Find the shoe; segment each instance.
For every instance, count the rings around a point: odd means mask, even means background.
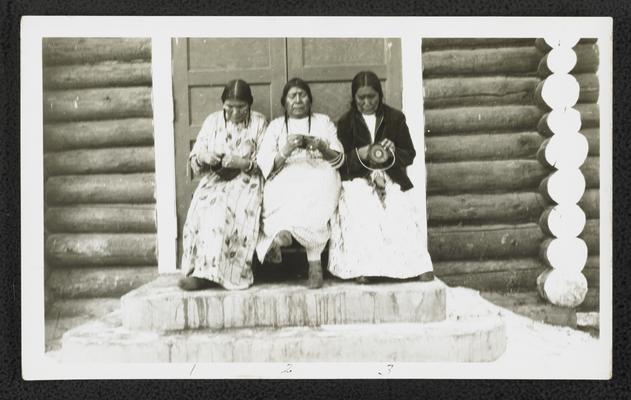
[[[370,279],[369,278],[364,276],[360,276],[360,277],[355,278],[355,282],[359,284],[368,284],[370,283]]]
[[[434,275],[432,271],[429,271],[422,274],[418,276],[419,281],[424,282],[429,282],[434,280]]]
[[[183,290],[188,291],[193,291],[200,290],[211,287],[212,283],[205,279],[190,276],[181,278],[178,282],[178,286]]]
[[[309,269],[308,276],[309,276],[307,285],[311,289],[315,289],[323,287],[323,275],[322,266],[320,262],[309,262]]]

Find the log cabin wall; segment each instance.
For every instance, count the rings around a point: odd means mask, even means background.
[[[87,38],[47,38],[43,40],[45,222],[45,262],[47,299],[59,304],[75,299],[114,299],[157,276],[155,199],[154,194],[154,157],[151,92],[151,39]],[[75,303],[71,310],[78,311]]]
[[[597,74],[598,66],[598,42],[594,39],[583,39],[575,49],[577,56],[577,67],[572,71],[572,75],[579,81],[581,90],[576,108],[581,111],[582,126],[580,131],[587,139],[589,144],[588,157],[581,168],[586,180],[586,190],[579,204],[585,213],[587,218],[586,225],[580,237],[584,239],[588,248],[588,260],[583,272],[588,282],[588,294],[580,308],[588,310],[597,310],[599,306],[599,245],[600,241],[599,230],[599,209],[600,205],[599,178],[600,166],[599,149],[600,145],[599,112],[598,100],[599,96],[599,82]],[[589,65],[589,68],[580,68],[579,65]]]
[[[538,224],[542,212],[548,205],[538,190],[538,185],[550,172],[537,161],[536,154],[544,138],[538,132],[537,126],[545,111],[536,104],[534,93],[540,78],[536,72],[544,53],[535,46],[535,39],[423,39],[422,50],[427,181],[428,244],[436,275],[451,285],[461,285],[483,290],[515,291],[520,290],[535,291],[537,277],[545,268],[537,255],[544,236]],[[576,48],[579,57],[575,71],[581,87],[581,103],[576,107],[583,113],[583,127],[598,127],[597,107],[594,103],[593,83],[597,66],[597,53],[592,42],[580,41]],[[583,168],[590,189],[597,187],[597,164],[591,156]],[[589,236],[594,224],[590,221],[584,235]],[[591,190],[585,196],[590,199],[597,193]],[[590,139],[590,154],[595,141]],[[582,131],[589,136],[593,131]]]

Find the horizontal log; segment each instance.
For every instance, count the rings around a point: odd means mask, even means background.
[[[599,156],[600,138],[600,133],[598,128],[589,128],[587,129],[581,129],[581,133],[587,138],[589,146],[589,156]]]
[[[46,153],[44,156],[44,165],[47,176],[67,174],[123,173],[142,172],[154,172],[155,168],[154,155],[154,147],[130,147],[128,148],[116,148],[81,150],[73,150],[58,152]]]
[[[588,157],[580,168],[585,178],[587,188],[599,188],[599,175],[600,167],[599,169],[600,157]]]
[[[597,71],[599,66],[599,53],[598,44],[594,42],[595,43],[587,43],[583,44],[579,43],[578,45],[573,48],[577,56],[577,63],[570,73],[574,74],[589,73],[593,73]]]
[[[147,38],[44,38],[42,42],[43,53],[42,53],[44,65],[61,64],[70,64],[93,63],[111,60],[123,61],[138,60],[136,59],[151,60],[151,40]]]
[[[600,292],[598,287],[590,287],[585,298],[583,302],[576,310],[580,312],[597,311],[599,310],[599,300]]]
[[[594,74],[579,74],[574,77],[579,85],[579,95],[577,103],[593,103],[597,102],[599,94],[599,84],[597,76]],[[546,82],[545,79],[539,82],[534,90],[533,100],[535,104],[544,110],[549,111],[551,108],[542,97],[542,89]]]
[[[535,192],[521,192],[519,193],[491,194],[467,194],[452,196],[443,196],[439,195],[427,197],[427,212],[429,225],[437,225],[456,224],[469,225],[477,223],[511,223],[536,222],[546,205],[541,195]]]
[[[47,232],[62,232],[71,233],[84,232],[88,233],[107,232],[115,232],[124,233],[139,232],[156,233],[156,216],[154,208],[142,208],[130,206],[108,207],[81,206],[61,207],[48,207],[45,214],[45,224]]]
[[[122,88],[75,89],[71,90],[44,91],[44,117],[46,122],[56,121],[110,119],[144,117],[152,117],[151,88],[147,87],[128,87]]]
[[[540,250],[540,258],[549,268],[565,271],[572,270],[576,271],[578,267],[583,266],[588,257],[588,251],[583,241],[579,238],[573,237],[565,240],[547,236],[545,240],[541,243]],[[542,279],[541,283],[544,284],[546,278]],[[545,235],[550,235],[543,229]]]
[[[447,276],[464,275],[483,273],[509,271],[526,271],[535,269],[541,271],[545,270],[545,265],[537,258],[511,258],[507,259],[499,259],[479,261],[466,260],[460,261],[445,261],[433,263],[433,267],[435,274],[439,277]]]
[[[144,233],[122,234],[51,234],[46,238],[45,246],[47,259],[53,266],[69,266],[78,265],[82,266],[97,265],[152,265],[156,263],[156,235]]]
[[[581,129],[599,127],[599,116],[600,116],[598,104],[592,104],[589,103],[585,104],[578,104],[573,107],[581,113]]]
[[[516,131],[535,130],[537,124],[543,113],[537,106],[490,106],[488,107],[468,107],[425,110],[425,131],[428,135],[451,134],[459,132],[494,131]]]
[[[119,147],[153,145],[153,124],[151,118],[131,118],[129,119],[56,123],[48,123],[44,125],[44,146],[46,151],[54,151],[87,148]]]
[[[504,74],[534,74],[537,70],[537,66],[543,54],[534,47],[513,47],[482,49],[469,49],[445,50],[425,52],[422,56],[423,70],[423,76],[428,77],[454,75],[481,75]]]
[[[534,46],[535,38],[422,38],[422,47],[423,51],[427,51],[450,48],[478,48],[493,47],[491,48],[502,47]]]
[[[147,62],[108,62],[97,64],[47,67],[43,69],[43,82],[45,90],[56,89],[131,86],[151,86],[152,80],[151,64]]]
[[[600,279],[600,259],[598,255],[594,256],[589,256],[587,262],[582,272],[587,279],[589,288],[595,287],[599,287]]]
[[[580,103],[582,104],[576,104],[573,108],[580,113],[581,123],[580,130],[585,130],[591,128],[597,128],[599,125],[599,107],[597,104],[585,103],[587,104]],[[543,137],[551,137],[554,133],[548,123],[549,111],[544,114],[542,114],[540,119],[537,124],[537,130]]]
[[[500,291],[504,292],[511,291],[517,291],[534,290],[536,285],[536,278],[541,273],[541,269],[525,269],[523,270],[508,270],[488,272],[474,273],[463,275],[453,275],[439,276],[440,279],[449,286],[454,287],[465,287],[483,291]]]
[[[46,284],[55,295],[60,298],[91,298],[118,297],[149,282],[158,276],[158,266],[126,266],[124,267],[96,267],[74,268],[59,268],[54,270]]]
[[[597,103],[599,96],[599,84],[598,75],[591,73],[587,73],[583,74],[578,74],[574,76],[579,84],[580,90],[578,102],[581,103]]]
[[[533,105],[533,94],[535,87],[540,80],[536,77],[517,77],[496,76],[492,77],[467,77],[426,79],[423,81],[424,103],[425,108],[432,108],[462,106],[472,106],[518,104]]]
[[[585,213],[587,218],[599,219],[600,203],[600,194],[599,189],[587,189],[582,198],[578,204],[582,208]]]
[[[535,160],[507,160],[503,161],[479,161],[444,163],[427,163],[427,191],[432,194],[447,193],[510,191],[521,191],[537,188],[540,183],[550,172]]]
[[[572,309],[577,307],[583,302],[588,290],[588,283],[582,274],[566,274],[559,270],[548,268],[537,279],[536,287],[540,296],[547,301],[556,306],[568,308]]]
[[[458,227],[428,228],[428,248],[433,260],[437,262],[452,260],[479,260],[503,258],[519,258],[536,257],[538,253],[540,244],[544,237],[542,232],[537,224],[523,224],[519,225],[490,225]]]
[[[552,48],[546,43],[545,39],[541,38],[537,38],[535,41],[535,47],[537,47],[541,52],[545,53],[549,52]],[[582,38],[578,41],[577,45],[584,44],[589,44],[594,43],[598,40],[594,38]]]
[[[45,184],[45,195],[47,204],[78,203],[154,203],[155,174],[151,173],[139,173],[134,174],[90,175],[73,175],[50,177]]]
[[[535,131],[531,132],[480,134],[445,136],[430,136],[425,139],[426,151],[425,157],[427,162],[463,161],[514,159],[523,158],[534,159],[538,149],[544,138]]]
[[[584,44],[579,44],[573,48],[577,57],[575,67],[569,72],[575,75],[585,73],[592,73],[597,71],[598,67],[598,51],[596,43],[586,43]],[[547,63],[548,61],[548,53],[543,56],[537,67],[537,76],[543,79],[552,74]]]
[[[588,248],[588,255],[597,255],[601,253],[599,253],[600,241],[600,223],[599,219],[592,219],[588,220],[583,231],[580,236],[585,242]]]

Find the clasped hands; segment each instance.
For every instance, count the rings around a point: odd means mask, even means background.
[[[212,151],[208,151],[210,152],[205,152],[198,155],[198,160],[203,163],[209,165],[213,167],[221,165],[221,167],[226,168],[238,169],[245,170],[251,167],[251,162],[250,158],[243,157],[235,154],[222,154]]]
[[[293,151],[299,148],[304,148],[314,150],[318,150],[322,152],[326,151],[329,147],[329,143],[325,139],[318,137],[306,135],[296,134],[292,134],[287,137],[287,141],[285,145],[281,148],[281,155],[286,158],[290,156]]]

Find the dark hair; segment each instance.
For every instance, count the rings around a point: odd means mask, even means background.
[[[313,97],[309,85],[305,81],[300,78],[295,77],[291,79],[287,82],[283,88],[281,99],[281,104],[284,109],[285,126],[288,132],[288,116],[287,111],[285,107],[286,98],[288,93],[292,88],[296,87],[301,89],[305,91],[309,100],[312,105],[313,103]],[[309,133],[311,126],[311,110],[309,110],[309,120],[308,125]]]
[[[236,100],[245,101],[250,107],[253,102],[253,98],[249,84],[243,80],[239,79],[231,81],[227,83],[222,93],[221,98],[222,102],[225,102],[227,100]]]
[[[357,110],[357,105],[355,100],[355,96],[358,90],[362,87],[367,86],[372,88],[378,93],[379,97],[379,108],[383,102],[383,92],[382,88],[381,83],[378,77],[374,72],[370,71],[360,71],[353,79],[351,85],[352,98],[351,103],[353,109]]]
[[[226,84],[222,93],[221,98],[222,103],[228,100],[237,100],[246,102],[248,106],[247,114],[245,122],[246,126],[249,126],[251,114],[250,112],[250,108],[254,101],[249,84],[243,80],[239,79],[235,79],[237,80],[232,80]],[[227,126],[227,119],[225,110],[223,112],[224,122]]]

